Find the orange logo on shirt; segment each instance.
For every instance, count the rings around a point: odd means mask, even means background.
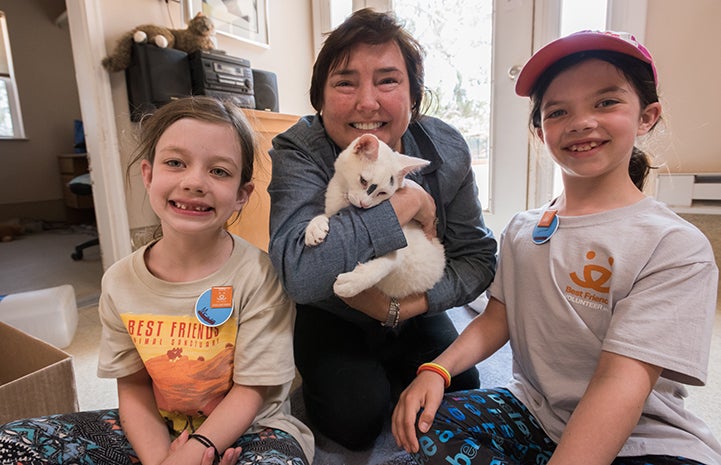
[[[570,273],[570,277],[574,283],[581,287],[589,288],[602,293],[609,293],[610,287],[605,285],[609,282],[613,272],[609,269],[597,264],[589,263],[584,266],[583,271],[583,278],[581,278],[574,272]],[[588,251],[585,256],[589,261],[594,259],[597,254],[593,251]],[[609,265],[612,266],[614,261],[613,257],[609,257],[608,260]]]
[[[214,286],[211,290],[211,308],[227,308],[232,307],[232,293],[233,289],[232,286]]]

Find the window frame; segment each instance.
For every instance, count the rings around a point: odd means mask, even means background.
[[[13,133],[10,135],[0,135],[0,140],[14,140],[26,138],[24,128],[19,96],[15,79],[9,34],[7,26],[6,16],[4,12],[0,10],[0,47],[3,47],[3,53],[0,57],[4,56],[6,61],[7,74],[0,72],[0,80],[4,82],[8,97],[8,103]]]

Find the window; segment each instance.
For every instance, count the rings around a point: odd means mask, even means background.
[[[25,137],[17,91],[13,71],[12,58],[5,14],[0,10],[0,139],[16,139]]]
[[[426,52],[425,65],[425,85],[430,92],[432,105],[427,113],[437,117],[457,128],[464,136],[471,150],[472,163],[479,189],[479,198],[484,208],[489,205],[489,155],[490,145],[492,28],[493,0],[451,0],[443,2],[432,0],[393,0],[393,10],[409,31],[423,46]]]

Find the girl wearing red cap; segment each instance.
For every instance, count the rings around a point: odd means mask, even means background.
[[[515,92],[532,100],[531,126],[562,171],[563,194],[541,208],[517,214],[504,229],[500,242],[500,261],[489,304],[448,349],[431,362],[421,366],[413,383],[404,391],[393,415],[393,432],[398,444],[413,454],[419,463],[468,464],[585,464],[642,465],[721,464],[721,446],[702,421],[684,408],[685,384],[704,385],[706,378],[712,326],[716,305],[718,273],[710,243],[699,230],[641,191],[650,166],[647,156],[635,147],[636,138],[651,132],[661,116],[656,73],[651,54],[631,36],[610,32],[583,31],[551,42],[534,55],[519,74]],[[505,387],[442,394],[452,376],[486,359],[509,340],[513,353],[513,377]]]

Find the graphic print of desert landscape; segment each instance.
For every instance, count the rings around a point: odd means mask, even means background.
[[[157,404],[160,409],[190,415],[195,415],[199,413],[207,415],[224,396],[232,385],[232,380],[234,349],[233,344],[226,344],[225,348],[210,360],[205,360],[202,356],[192,360],[187,356],[182,354],[182,348],[172,349],[165,354],[151,358],[146,363],[147,370],[153,379]],[[202,401],[202,405],[197,404]]]

